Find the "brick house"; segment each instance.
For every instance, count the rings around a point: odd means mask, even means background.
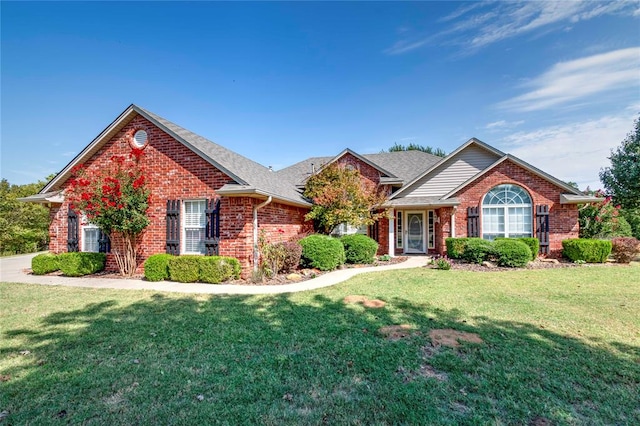
[[[148,212],[151,223],[142,237],[140,259],[155,253],[192,254],[217,254],[239,258],[245,277],[256,263],[258,235],[263,232],[269,242],[285,241],[297,235],[312,232],[312,224],[303,219],[312,204],[301,195],[306,178],[334,161],[357,168],[364,177],[383,187],[389,195],[386,205],[390,215],[365,231],[380,243],[379,254],[445,253],[444,239],[451,236],[476,236],[492,239],[498,236],[535,236],[541,239],[541,254],[559,257],[562,239],[578,237],[578,203],[593,201],[574,188],[515,157],[504,153],[474,138],[444,158],[417,151],[394,152],[362,155],[347,149],[335,156],[310,158],[278,171],[274,171],[135,105],[131,105],[106,128],[51,181],[37,194],[22,200],[44,204],[50,208],[50,251],[108,251],[108,243],[97,228],[85,223],[71,210],[63,195],[74,166],[83,164],[88,168],[101,168],[115,155],[128,155],[133,147],[144,149],[143,161],[152,195]]]

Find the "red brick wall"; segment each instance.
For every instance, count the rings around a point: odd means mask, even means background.
[[[275,202],[273,202],[258,210],[259,231],[264,234],[268,243],[275,243],[288,241],[298,236],[313,233],[313,225],[311,221],[305,221],[304,217],[309,210],[305,208],[290,206]],[[262,202],[261,199],[258,203]]]
[[[560,195],[564,190],[550,182],[532,173],[509,160],[507,160],[469,184],[455,195],[462,202],[457,208],[455,222],[456,227],[455,236],[460,237],[467,236],[467,208],[481,206],[483,198],[490,189],[501,184],[516,184],[527,190],[532,199],[534,210],[536,205],[548,205],[550,209],[549,223],[550,231],[550,257],[560,257],[562,249],[561,241],[568,238],[577,238],[579,229],[578,220],[578,211],[576,205],[560,205]],[[535,209],[532,216],[534,236],[535,236]],[[445,244],[443,238],[441,244]]]
[[[141,262],[152,254],[165,252],[166,236],[166,201],[170,199],[192,200],[216,198],[216,190],[231,180],[229,177],[141,116],[137,116],[101,148],[85,165],[89,170],[107,167],[113,155],[127,155],[131,152],[130,138],[139,128],[147,131],[149,143],[145,148],[142,163],[152,195],[148,212],[151,223],[142,236],[140,255]],[[252,207],[263,200],[242,197],[232,198],[222,197],[221,204],[220,229],[221,233],[220,254],[238,258],[241,262],[245,276],[250,273],[250,266],[253,255],[253,238]],[[286,238],[300,232],[302,225],[303,209],[274,204],[260,211],[267,223],[282,224],[288,221],[289,225],[278,227],[284,229]],[[50,212],[51,223],[49,231],[50,237],[50,250],[57,253],[67,251],[67,221],[68,203],[64,202],[61,206],[52,208]],[[109,261],[109,267],[115,267],[115,262]],[[281,233],[276,233],[274,238],[282,238]],[[265,230],[269,233],[273,230],[267,226]],[[82,238],[82,231],[78,237]]]

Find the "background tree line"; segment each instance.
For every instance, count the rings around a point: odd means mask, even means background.
[[[42,205],[18,201],[17,198],[26,197],[38,193],[54,175],[50,175],[45,181],[20,185],[11,184],[5,179],[0,180],[0,254],[4,256],[8,255],[34,252],[46,249],[48,242],[49,210]]]

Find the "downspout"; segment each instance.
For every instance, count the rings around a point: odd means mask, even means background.
[[[272,196],[268,196],[267,200],[262,203],[258,205],[253,207],[253,248],[254,246],[253,255],[253,259],[254,263],[253,267],[254,271],[258,270],[259,255],[258,236],[258,210],[266,206],[272,202]]]
[[[457,206],[454,206],[452,210],[451,217],[451,228],[450,235],[452,238],[456,236],[455,229],[456,224],[455,223],[455,217],[457,209]]]

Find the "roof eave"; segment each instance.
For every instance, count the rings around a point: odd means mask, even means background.
[[[228,197],[235,197],[266,198],[270,197],[284,204],[292,205],[302,207],[310,207],[312,204],[301,200],[294,200],[275,194],[250,186],[242,186],[238,185],[237,187],[225,188],[223,187],[215,191],[217,195]]]
[[[600,197],[584,195],[566,194],[560,194],[560,204],[576,204],[595,203],[604,201],[604,198]]]

